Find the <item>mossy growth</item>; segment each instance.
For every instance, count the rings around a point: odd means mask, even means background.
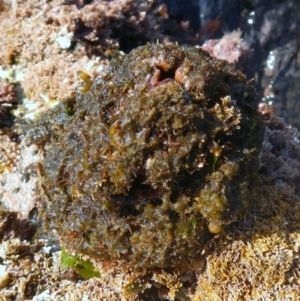
[[[41,192],[45,201],[44,219],[47,225],[58,233],[62,245],[70,252],[89,256],[93,259],[121,260],[134,266],[147,267],[158,267],[191,266],[199,257],[206,243],[226,225],[242,216],[248,204],[248,189],[252,175],[256,173],[258,157],[262,142],[263,132],[262,122],[257,110],[258,100],[254,89],[239,70],[225,61],[212,58],[203,50],[188,46],[154,44],[137,48],[127,55],[120,66],[111,68],[107,75],[95,81],[88,91],[80,90],[74,103],[62,104],[50,113],[29,136],[45,153],[44,161],[39,164]]]

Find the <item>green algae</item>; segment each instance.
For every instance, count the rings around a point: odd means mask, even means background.
[[[62,248],[60,269],[63,270],[68,269],[72,269],[76,271],[79,275],[85,279],[88,279],[96,277],[98,278],[101,277],[100,273],[96,271],[94,265],[88,260],[84,260],[76,256],[71,255],[66,252],[64,248]]]

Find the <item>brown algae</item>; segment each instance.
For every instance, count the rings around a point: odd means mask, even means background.
[[[150,44],[136,49],[127,55],[119,67],[112,67],[108,74],[94,81],[90,89],[79,90],[76,100],[62,103],[50,113],[46,122],[41,122],[29,135],[32,142],[36,143],[45,153],[44,161],[39,164],[41,182],[40,187],[44,201],[44,216],[46,224],[58,233],[61,243],[69,252],[88,256],[92,259],[118,259],[135,266],[152,267],[191,266],[201,253],[208,240],[222,231],[223,227],[242,216],[248,204],[250,179],[257,172],[258,158],[263,136],[263,127],[261,118],[257,111],[258,99],[254,89],[239,70],[226,61],[214,59],[205,51],[189,46]]]

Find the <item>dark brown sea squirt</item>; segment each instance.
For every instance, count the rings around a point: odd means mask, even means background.
[[[258,100],[255,91],[241,72],[228,62],[212,58],[203,50],[188,46],[154,44],[139,47],[127,55],[121,65],[110,70],[106,76],[95,81],[89,91],[79,92],[76,101],[63,103],[49,115],[50,123],[45,123],[31,133],[31,139],[45,150],[45,159],[40,165],[41,189],[45,203],[44,218],[49,227],[56,230],[63,246],[70,252],[89,256],[90,258],[117,259],[136,266],[151,267],[167,267],[191,264],[198,258],[206,243],[213,235],[221,232],[224,226],[241,216],[248,204],[250,179],[256,171],[263,132],[262,122],[257,110]]]

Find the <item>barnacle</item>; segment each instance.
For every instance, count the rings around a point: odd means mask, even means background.
[[[44,217],[47,225],[58,233],[62,245],[71,253],[88,256],[93,259],[118,259],[135,266],[162,267],[192,265],[210,239],[227,225],[242,215],[248,203],[250,179],[256,172],[263,131],[262,121],[257,111],[258,100],[255,91],[240,71],[226,61],[211,58],[208,53],[198,48],[187,46],[152,44],[137,48],[127,55],[121,65],[113,68],[102,78],[95,80],[90,89],[79,90],[76,101],[61,104],[49,114],[49,121],[31,132],[31,139],[45,151],[45,159],[39,166],[41,182],[40,187],[45,203]]]

